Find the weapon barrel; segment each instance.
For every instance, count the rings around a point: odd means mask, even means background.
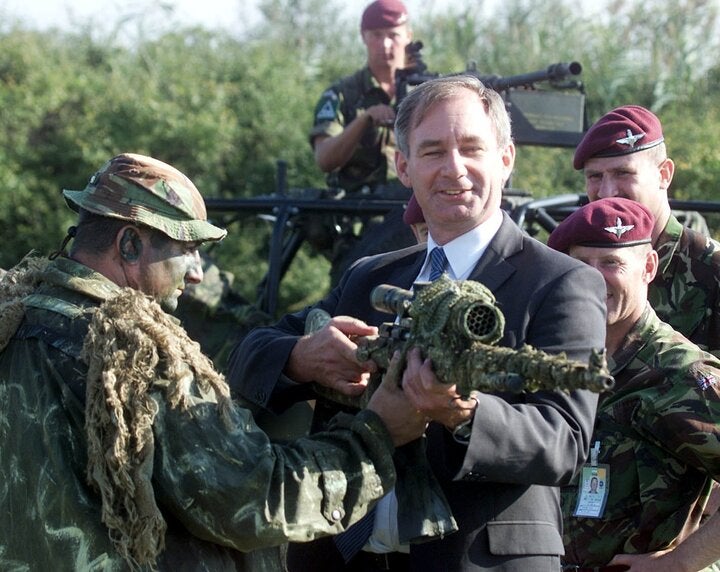
[[[474,74],[489,87],[496,91],[501,91],[516,87],[530,85],[537,82],[550,81],[560,81],[565,79],[570,76],[579,75],[582,71],[582,65],[578,62],[565,63],[561,62],[553,64],[542,70],[516,75],[502,77],[498,76],[481,76]]]
[[[281,208],[290,208],[296,212],[306,211],[316,213],[369,214],[385,214],[393,208],[405,205],[407,201],[398,199],[312,199],[283,196],[259,196],[251,198],[205,198],[205,202],[208,212],[238,212],[242,211],[250,213],[267,212],[271,213]]]

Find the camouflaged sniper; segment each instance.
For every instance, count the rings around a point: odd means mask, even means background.
[[[361,361],[374,360],[382,370],[386,370],[394,352],[400,349],[403,359],[410,348],[419,347],[425,356],[432,360],[436,375],[441,382],[456,384],[458,393],[467,398],[474,390],[484,392],[562,390],[588,389],[600,393],[611,389],[614,382],[607,368],[604,351],[593,351],[588,364],[568,359],[564,353],[552,355],[526,345],[519,350],[495,345],[502,337],[505,321],[492,293],[481,283],[469,280],[455,282],[444,275],[432,283],[416,284],[416,293],[386,285],[377,286],[371,295],[375,309],[398,315],[399,322],[382,324],[378,335],[358,338],[357,358]],[[356,407],[365,407],[381,376],[376,374],[361,397],[349,397],[316,384],[317,392],[337,402]],[[314,309],[308,317],[306,332],[318,331],[329,319],[329,315]]]
[[[156,493],[165,518],[172,513],[157,565],[144,565],[143,571],[211,570],[215,572],[274,572],[284,568],[279,551],[270,547],[336,534],[364,515],[368,504],[383,496],[394,482],[391,439],[376,415],[338,416],[313,455],[312,438],[281,446],[271,442],[255,423],[249,410],[230,405],[231,426],[223,422],[219,401],[228,403],[226,388],[215,390],[221,379],[176,322],[140,292],[121,288],[99,273],[65,256],[51,261],[30,260],[0,283],[0,310],[7,309],[6,303],[22,296],[22,326],[15,322],[8,345],[0,353],[0,502],[0,570],[70,572],[96,570],[119,572],[139,567],[140,562],[128,563],[114,545],[123,539],[116,527],[132,520],[131,535],[144,549],[158,538],[157,529],[151,534],[145,514]],[[92,377],[93,393],[119,391],[121,399],[92,399],[106,438],[99,444],[108,454],[94,455],[92,476],[88,475],[88,428],[86,381]],[[97,474],[112,478],[114,507],[125,517],[104,525],[102,499],[86,482],[98,483]],[[155,419],[122,443],[119,435],[128,435],[128,418],[146,419],[149,414]],[[152,403],[138,397],[140,390],[120,381],[121,377],[135,377],[148,388]],[[83,345],[92,337],[94,347],[91,372],[83,358]],[[120,361],[142,362],[147,355],[146,367],[127,367]],[[129,459],[144,458],[128,475]],[[6,312],[0,311],[0,327],[7,327]],[[188,407],[172,406],[180,398]],[[139,479],[146,480],[145,486],[132,486]],[[111,369],[96,367],[107,361]]]

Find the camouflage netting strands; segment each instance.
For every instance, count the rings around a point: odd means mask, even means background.
[[[24,297],[33,292],[41,277],[48,260],[30,256],[26,256],[19,264],[2,275],[0,285],[0,352],[5,348],[21,323],[25,313],[24,305],[22,301]]]
[[[228,387],[223,376],[214,370],[209,359],[201,353],[199,345],[191,341],[179,324],[164,312],[156,302],[136,290],[126,288],[103,304],[94,315],[83,347],[83,357],[88,364],[86,414],[86,428],[88,440],[88,479],[100,492],[103,501],[102,520],[108,527],[115,547],[133,569],[143,564],[154,567],[156,558],[163,549],[166,523],[156,503],[152,482],[154,454],[154,439],[152,427],[158,408],[150,394],[157,379],[165,380],[167,400],[172,408],[188,409],[193,379],[205,395],[214,394],[219,414],[227,427],[231,427],[230,412],[232,404]]]
[[[120,154],[109,161],[92,177],[83,191],[64,190],[63,194],[73,210],[83,209],[99,215],[117,218],[143,224],[161,231],[173,239],[186,242],[220,240],[226,236],[227,231],[209,223],[203,198],[189,178],[173,167],[153,158],[135,154]]]

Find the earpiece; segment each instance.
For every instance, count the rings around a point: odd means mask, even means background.
[[[142,253],[143,245],[142,241],[136,229],[130,228],[126,228],[121,236],[119,248],[120,256],[125,260],[129,262],[136,262]]]

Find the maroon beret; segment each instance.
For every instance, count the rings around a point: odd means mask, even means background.
[[[377,0],[367,6],[362,16],[361,25],[361,31],[385,28],[393,28],[405,24],[408,20],[408,13],[406,8],[400,0]]]
[[[574,156],[573,165],[575,169],[581,170],[588,159],[595,157],[608,157],[624,155],[651,148],[658,145],[664,141],[661,123],[655,114],[640,106],[628,105],[611,110],[590,127],[577,147]]]
[[[558,225],[550,235],[547,244],[553,249],[567,253],[573,245],[614,248],[650,243],[655,218],[646,207],[635,201],[618,197],[612,197],[590,202],[574,212]]]
[[[405,224],[409,225],[426,222],[425,221],[424,215],[416,199],[414,193],[410,199],[404,212],[403,216],[403,220]]]

